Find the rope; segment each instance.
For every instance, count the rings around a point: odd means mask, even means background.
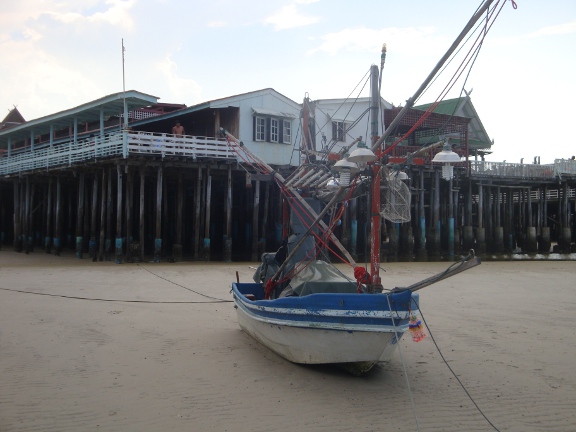
[[[390,295],[386,294],[388,305],[393,326],[399,353],[404,374],[406,381],[407,388],[416,424],[418,432],[422,431],[421,430],[416,410],[413,396],[405,364],[402,353],[401,346],[397,331],[396,326],[392,312],[392,308],[390,302]]]
[[[56,294],[47,293],[43,293],[31,291],[12,289],[0,287],[0,290],[27,294],[31,294],[50,297],[54,297],[70,299],[95,301],[108,302],[137,303],[154,304],[191,304],[214,303],[232,302],[232,300],[201,301],[157,301],[135,300],[112,299],[98,298],[94,298],[75,296],[60,295]]]
[[[490,425],[494,430],[499,432],[499,430],[487,417],[474,400],[470,394],[449,364],[442,353],[428,325],[422,312],[421,308],[419,308],[419,312],[431,338],[437,350],[443,361],[447,367],[459,384],[478,411]]]
[[[503,7],[505,2],[502,5],[496,16],[494,16],[496,8],[500,1],[499,0],[490,11],[488,16],[484,25],[484,31],[479,34],[472,46],[444,88],[440,93],[436,100],[425,112],[421,117],[413,126],[413,127],[400,138],[395,141],[392,145],[381,152],[377,156],[381,157],[389,153],[401,142],[411,135],[433,112],[456,83],[472,59],[477,53],[481,47],[485,38]]]

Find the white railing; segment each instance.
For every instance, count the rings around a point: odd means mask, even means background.
[[[128,133],[127,149],[129,153],[161,155],[162,157],[169,156],[184,156],[193,158],[226,159],[231,159],[236,160],[236,154],[227,144],[226,139],[222,138],[221,139],[188,135],[180,137],[170,134],[166,134],[142,132]]]
[[[576,175],[576,160],[572,159],[555,159],[554,165],[554,169],[555,175],[560,176],[564,174],[569,175]]]
[[[471,175],[475,177],[483,176],[490,177],[500,177],[535,178],[553,178],[556,176],[555,171],[555,164],[542,165],[526,164],[519,164],[500,162],[476,161],[470,161],[471,171]]]
[[[171,134],[165,134],[138,132],[118,132],[101,136],[96,136],[76,141],[57,142],[52,146],[47,145],[36,146],[34,150],[28,149],[15,151],[8,157],[6,153],[0,157],[0,175],[5,175],[41,169],[50,169],[78,164],[110,157],[122,156],[126,158],[133,154],[158,155],[162,157],[173,156],[183,156],[195,159],[221,159],[236,160],[236,155],[233,150],[229,148],[225,139],[189,136],[177,137]]]

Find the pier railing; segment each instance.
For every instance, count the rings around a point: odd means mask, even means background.
[[[499,162],[477,161],[470,161],[470,172],[472,177],[505,177],[509,178],[513,177],[520,178],[554,178],[554,165],[548,165],[518,164],[513,163]]]
[[[52,144],[36,145],[33,150],[29,148],[12,151],[9,157],[6,153],[0,158],[0,175],[7,175],[34,170],[51,169],[75,165],[112,157],[122,157],[127,158],[131,155],[145,155],[166,157],[173,156],[186,156],[195,159],[219,159],[236,160],[236,154],[228,146],[225,139],[193,136],[188,135],[179,137],[170,134],[124,131],[75,140],[57,141]]]
[[[556,159],[554,164],[520,164],[501,162],[475,161],[470,161],[470,172],[472,177],[498,177],[515,178],[538,179],[552,179],[564,175],[572,176],[576,175],[576,161],[572,160]]]

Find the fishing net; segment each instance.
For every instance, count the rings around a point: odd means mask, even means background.
[[[380,213],[382,217],[394,223],[410,222],[410,211],[411,193],[409,187],[399,178],[400,176],[395,173],[388,175],[383,175],[383,183],[384,187],[381,191],[381,209]]]

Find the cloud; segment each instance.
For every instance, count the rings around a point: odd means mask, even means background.
[[[400,28],[372,29],[363,27],[346,29],[334,33],[330,33],[320,37],[323,42],[317,47],[309,51],[308,54],[314,54],[320,52],[325,52],[331,55],[335,55],[344,50],[351,51],[365,51],[374,52],[380,49],[383,43],[387,43],[388,47],[397,52],[404,50],[416,50],[417,53],[429,52],[432,47],[434,52],[436,47],[443,38],[439,36],[435,36],[435,29],[431,27],[411,28]]]
[[[193,104],[201,98],[202,88],[195,80],[187,78],[182,78],[178,73],[178,65],[172,58],[172,54],[168,53],[163,60],[156,63],[155,65],[157,70],[163,75],[165,84],[168,88],[170,95],[163,95],[165,98],[180,101],[193,101]]]
[[[563,24],[551,26],[547,26],[535,32],[528,34],[528,38],[535,38],[544,36],[557,35],[563,35],[576,33],[576,21]]]
[[[221,28],[227,26],[228,23],[224,21],[213,21],[207,23],[207,27],[212,28]]]
[[[107,6],[104,11],[100,11],[84,15],[78,12],[70,12],[62,13],[50,12],[48,13],[53,19],[67,24],[85,21],[92,23],[103,23],[119,27],[132,28],[133,22],[130,12],[130,10],[135,4],[137,0],[107,0],[104,2]]]
[[[293,28],[306,26],[317,22],[321,19],[319,17],[307,16],[303,14],[298,10],[296,5],[297,3],[304,4],[313,3],[313,0],[300,0],[295,3],[288,5],[264,19],[264,23],[273,25],[275,30],[283,30]]]

